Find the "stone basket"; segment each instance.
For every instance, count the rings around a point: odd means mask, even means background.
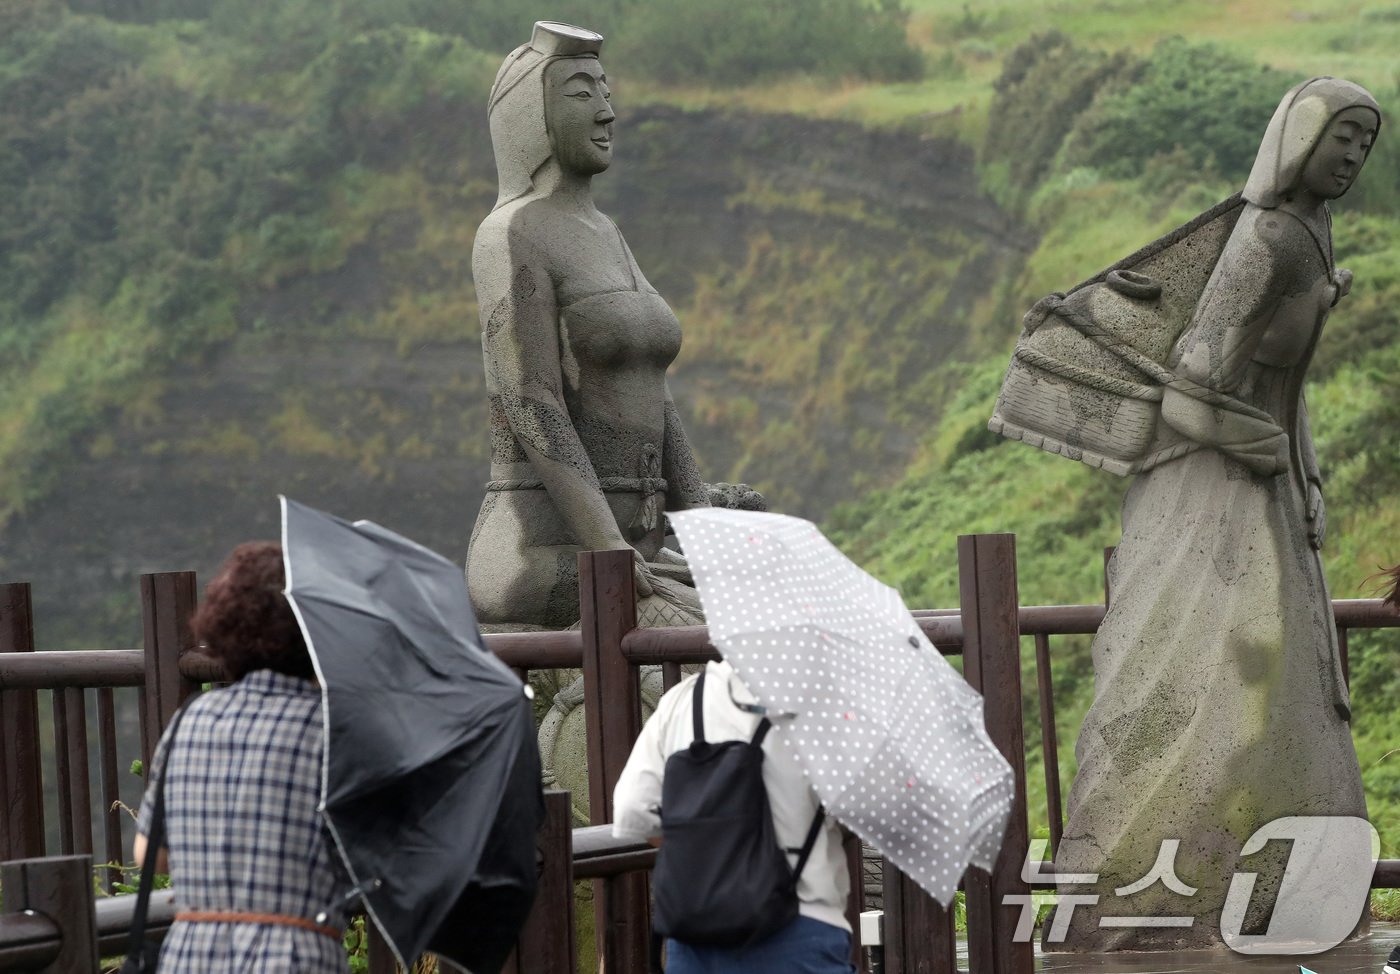
[[[1122,476],[1133,475],[1195,447],[1157,424],[1163,383],[1173,378],[1165,364],[1176,341],[1187,325],[1241,210],[1242,200],[1237,195],[1209,210],[1064,295],[1055,294],[1041,300],[1028,313],[988,426],[993,432]]]

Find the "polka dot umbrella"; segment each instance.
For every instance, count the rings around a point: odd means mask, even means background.
[[[873,846],[946,907],[969,863],[989,871],[1000,848],[1013,794],[1013,771],[986,734],[981,698],[928,641],[896,592],[854,565],[809,522],[785,515],[701,508],[669,515],[694,574],[713,642],[770,714],[792,715],[774,722],[774,733],[795,752],[828,812]]]

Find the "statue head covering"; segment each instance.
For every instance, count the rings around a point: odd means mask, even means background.
[[[1270,121],[1243,192],[1244,199],[1267,210],[1279,206],[1297,185],[1313,149],[1335,116],[1348,108],[1363,107],[1375,112],[1378,131],[1381,114],[1377,102],[1367,90],[1349,81],[1328,77],[1317,77],[1297,85],[1284,96]]]
[[[533,175],[551,156],[545,113],[543,76],[548,63],[565,58],[598,57],[604,36],[590,30],[560,23],[542,21],[535,23],[531,41],[512,52],[505,60],[492,87],[488,104],[488,115],[494,155],[498,172],[498,196],[496,208],[529,192],[533,187]]]

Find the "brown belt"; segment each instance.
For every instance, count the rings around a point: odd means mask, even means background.
[[[318,924],[311,920],[293,916],[231,911],[184,911],[176,913],[175,922],[219,922],[287,926],[308,930],[338,940],[343,936],[337,928]]]

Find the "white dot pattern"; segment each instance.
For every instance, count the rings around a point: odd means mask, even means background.
[[[1013,792],[1013,771],[986,734],[981,699],[924,636],[897,592],[854,565],[808,521],[783,515],[710,508],[669,514],[695,577],[712,641],[758,700],[768,709],[796,714],[795,719],[775,721],[774,735],[792,748],[829,813],[876,848],[946,907],[969,863],[990,870],[999,851]]]

